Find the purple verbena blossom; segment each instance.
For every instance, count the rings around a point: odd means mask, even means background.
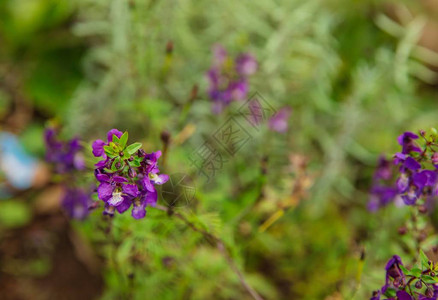
[[[123,133],[115,129],[111,129],[107,135],[107,142],[100,140],[96,140],[92,145],[94,155],[104,159],[96,164],[95,175],[99,183],[98,190],[98,198],[105,203],[105,207],[104,214],[113,215],[116,210],[120,213],[124,213],[132,206],[131,215],[136,219],[144,218],[146,214],[146,206],[155,206],[157,202],[157,192],[154,185],[161,185],[168,181],[169,176],[165,174],[159,174],[158,160],[161,155],[161,151],[154,152],[149,154],[144,152],[141,148],[141,144],[137,143],[127,146],[128,132]]]
[[[62,202],[62,206],[69,217],[72,218],[82,220],[86,218],[89,214],[89,210],[92,206],[93,201],[91,199],[90,195],[83,190],[78,188],[73,188],[69,187],[65,189],[65,193]]]
[[[247,53],[240,54],[233,60],[222,46],[217,45],[213,47],[213,65],[207,73],[207,78],[209,83],[208,94],[213,102],[213,112],[217,114],[221,112],[227,106],[233,101],[245,100],[248,92],[248,77],[256,72],[258,66],[257,62],[253,56]]]
[[[377,167],[373,177],[373,184],[370,193],[370,197],[368,203],[368,210],[374,212],[390,203],[397,197],[398,191],[393,182],[392,184],[393,171],[394,167],[389,160],[387,160],[383,155],[379,157]]]
[[[284,133],[287,131],[288,127],[288,120],[292,112],[291,108],[289,107],[283,107],[273,116],[269,119],[268,124],[269,129],[280,133]]]
[[[82,148],[78,139],[79,138],[74,138],[68,141],[62,141],[58,139],[58,132],[53,128],[46,128],[44,135],[44,139],[46,147],[46,160],[54,165],[56,173],[67,173],[76,170],[82,170],[85,168],[85,164],[83,156],[81,152]]]

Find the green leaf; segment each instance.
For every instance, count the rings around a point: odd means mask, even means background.
[[[134,167],[140,167],[140,162],[138,160],[134,160],[131,162],[129,162],[130,165]]]
[[[396,290],[392,288],[388,288],[384,295],[387,297],[392,298],[394,298],[396,295]]]
[[[132,155],[138,151],[142,146],[142,144],[140,143],[135,143],[130,145],[124,150],[130,155]]]
[[[437,279],[431,276],[427,275],[424,275],[421,277],[424,282],[429,284],[433,284],[437,282]]]
[[[126,146],[128,139],[128,133],[126,130],[121,137],[119,141],[119,144],[122,149],[124,149]]]
[[[114,134],[113,133],[112,142],[115,143],[120,144],[120,139]]]
[[[419,268],[416,267],[414,268],[409,272],[409,271],[406,273],[404,274],[410,275],[414,275],[412,276],[418,277],[422,274],[422,270]],[[401,265],[400,267],[402,267]]]
[[[111,158],[113,158],[117,156],[118,155],[115,151],[114,148],[108,145],[106,146],[104,146],[104,151],[106,155],[107,155]]]
[[[406,275],[412,275],[412,272],[407,269],[402,265],[400,265],[400,268],[402,272]],[[420,272],[421,274],[421,269]]]
[[[429,265],[429,259],[425,253],[420,249],[420,259],[422,266],[422,268],[428,267]]]

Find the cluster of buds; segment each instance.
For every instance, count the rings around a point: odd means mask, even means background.
[[[438,264],[428,260],[427,256],[420,250],[420,260],[421,268],[415,267],[409,270],[404,266],[400,257],[395,255],[389,260],[386,266],[386,278],[385,283],[381,289],[373,292],[371,300],[390,299],[397,300],[438,300]]]
[[[229,56],[227,52],[222,46],[216,45],[213,49],[213,64],[207,73],[207,76],[209,83],[208,93],[213,102],[213,113],[219,113],[233,101],[237,101],[244,100],[247,95],[249,87],[248,81],[248,77],[256,72],[258,67],[257,62],[253,56],[247,53],[243,53],[239,55],[234,59]]]
[[[395,154],[393,161],[394,165],[398,166],[398,172],[396,180],[392,180],[392,167],[386,160],[381,159],[375,175],[375,183],[372,189],[369,205],[370,210],[375,210],[396,199],[400,199],[400,202],[406,205],[417,206],[423,211],[433,203],[434,197],[438,196],[438,135],[436,129],[432,129],[428,135],[425,131],[420,131],[420,135],[410,132],[406,132],[398,137],[398,142],[402,147],[401,151]],[[376,178],[381,184],[384,180],[384,184],[376,185]]]
[[[146,205],[154,206],[157,201],[157,192],[154,186],[166,183],[170,176],[163,174],[159,174],[157,160],[161,155],[161,151],[154,152],[149,154],[141,149],[142,143],[134,143],[127,146],[128,136],[128,132],[123,133],[116,129],[111,129],[107,135],[107,141],[97,140],[92,145],[94,156],[103,158],[95,166],[95,177],[99,181],[98,192],[98,198],[105,203],[105,207],[104,214],[113,216],[116,209],[120,213],[126,212],[132,205],[132,216],[136,219],[144,218],[146,214]]]

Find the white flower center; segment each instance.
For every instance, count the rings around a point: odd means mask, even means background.
[[[112,197],[108,202],[109,204],[113,206],[117,206],[123,201],[122,192],[120,191],[115,191],[114,193],[113,191]]]

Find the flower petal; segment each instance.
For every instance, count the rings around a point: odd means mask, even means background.
[[[142,185],[145,190],[146,188],[146,190],[151,192],[155,191],[155,189],[148,176],[145,176],[142,181]]]
[[[123,186],[123,191],[124,193],[129,195],[133,197],[137,197],[139,192],[138,189],[137,185],[133,184],[126,184],[124,185]]]
[[[113,135],[115,135],[119,138],[124,134],[120,131],[116,129],[111,129],[107,134],[107,138],[109,142],[112,142],[113,138]]]
[[[124,199],[116,208],[119,213],[122,213],[129,209],[132,203],[132,201],[127,197],[123,197]]]
[[[103,182],[103,183],[100,184],[97,190],[98,192],[98,198],[104,201],[106,201],[110,198],[112,197],[113,188],[111,185],[111,184]]]
[[[157,193],[155,189],[153,192],[149,192],[143,197],[143,201],[148,205],[153,206],[155,206],[157,202]]]
[[[99,139],[95,141],[94,141],[92,145],[92,152],[95,157],[99,157],[103,155],[104,153],[104,148],[102,148],[106,145],[104,141]]]
[[[116,175],[115,174],[112,178],[113,181],[116,182],[120,183],[129,182],[127,181],[129,180],[124,177]]]
[[[154,183],[157,184],[161,185],[162,184],[166,183],[169,179],[169,175],[165,174],[161,174],[157,176],[154,179]]]
[[[146,206],[141,204],[139,205],[134,205],[133,210],[132,208],[132,213],[131,213],[133,218],[137,219],[141,219],[145,217],[146,215]]]

